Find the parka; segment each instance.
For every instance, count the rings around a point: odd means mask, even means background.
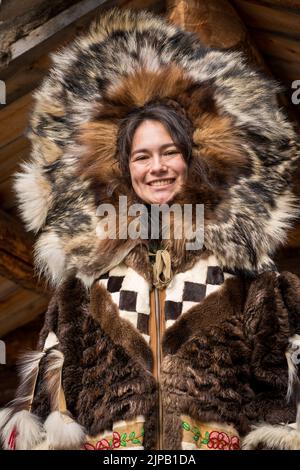
[[[22,216],[27,227],[37,234],[35,257],[37,269],[49,279],[55,290],[47,312],[36,350],[25,357],[16,399],[0,412],[1,437],[4,448],[23,449],[191,449],[196,450],[229,449],[300,449],[300,435],[295,426],[299,381],[297,368],[300,327],[300,282],[297,276],[289,272],[279,273],[272,259],[275,250],[285,239],[292,222],[299,213],[298,203],[292,191],[292,178],[299,156],[297,134],[276,102],[277,84],[249,66],[242,54],[205,48],[197,37],[148,12],[112,9],[93,23],[89,31],[52,56],[53,65],[35,96],[28,135],[32,143],[32,161],[24,163],[16,179],[15,186]],[[182,210],[186,204],[204,204],[204,244],[199,248],[187,251],[185,243],[193,241],[194,218],[181,239],[176,239],[172,230],[167,238],[161,237],[154,253],[152,240],[142,238],[139,231],[136,238],[106,238],[101,235],[110,218],[96,211],[100,204],[109,204],[114,207],[118,227],[125,223],[120,218],[120,197],[126,196],[126,208],[140,202],[118,164],[117,139],[120,122],[134,109],[157,100],[185,113],[193,127],[193,151],[186,183],[173,202]],[[127,224],[135,222],[140,229],[144,220],[127,212]],[[176,222],[176,214],[170,218],[171,230]]]

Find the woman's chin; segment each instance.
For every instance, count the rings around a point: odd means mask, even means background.
[[[167,195],[157,195],[150,199],[152,199],[150,204],[167,204],[171,202],[173,198],[173,194],[169,194]]]

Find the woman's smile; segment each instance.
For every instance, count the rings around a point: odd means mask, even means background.
[[[176,181],[175,178],[171,178],[167,179],[161,179],[152,181],[148,183],[151,186],[160,187],[158,188],[163,188],[167,187],[171,185]]]

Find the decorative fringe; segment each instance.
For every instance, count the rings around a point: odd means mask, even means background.
[[[289,339],[289,346],[286,352],[286,356],[288,367],[288,383],[287,396],[287,400],[290,400],[296,391],[296,395],[295,397],[297,401],[300,400],[300,396],[296,396],[300,393],[300,383],[298,375],[298,370],[297,366],[300,361],[300,335],[295,335]],[[297,357],[297,362],[295,359],[295,354]]]
[[[15,399],[10,402],[7,407],[0,411],[0,438],[3,445],[4,449],[17,450],[27,450],[36,446],[45,439],[45,433],[38,417],[30,413],[34,395],[39,369],[41,359],[45,356],[50,348],[58,344],[58,339],[54,333],[50,332],[47,337],[43,351],[34,351],[28,352],[22,356],[18,364],[20,380],[20,384],[17,389]]]
[[[83,445],[85,438],[85,432],[82,426],[76,423],[66,409],[66,404],[62,386],[62,370],[64,359],[63,353],[57,350],[53,350],[49,352],[47,367],[45,373],[45,379],[51,405],[52,412],[45,421],[44,426],[47,436],[47,441],[49,449],[78,449]]]
[[[48,335],[42,352],[30,352],[23,356],[19,364],[20,384],[17,390],[16,397],[8,406],[0,411],[0,436],[4,449],[11,450],[48,449],[79,449],[85,441],[85,433],[83,427],[76,423],[67,410],[62,384],[62,369],[64,361],[64,355],[58,350],[53,348],[59,344],[57,336],[51,331]],[[30,413],[41,359],[47,355],[47,360],[44,378],[46,390],[49,396],[52,413],[47,418],[43,427],[38,417]]]
[[[66,412],[54,411],[49,415],[44,424],[45,429],[47,434],[47,441],[50,449],[77,450],[81,448],[85,441],[85,433],[83,427],[76,423],[70,415]]]
[[[8,408],[3,409],[0,413],[0,435],[3,448],[9,450],[28,450],[44,439],[44,433],[39,418],[30,413],[37,378],[38,374],[40,361],[46,352],[38,352],[34,351],[25,354],[19,363],[20,384],[16,393],[16,398],[9,403]]]
[[[300,361],[300,335],[295,335],[288,340],[290,344],[288,348],[286,353],[286,357],[288,365],[288,379],[287,400],[294,399],[296,404],[296,422],[294,426],[295,430],[300,433],[300,383],[298,371],[298,365]]]
[[[7,413],[11,415],[4,425],[3,427],[0,421],[1,432],[1,439],[3,444],[3,448],[7,450],[30,450],[41,442],[42,442],[45,436],[42,426],[38,417],[26,410],[19,411],[14,413],[13,409],[5,408],[7,409],[2,410],[3,416],[0,416],[0,420]]]
[[[33,351],[27,353],[23,355],[21,359],[18,363],[20,380],[20,384],[17,389],[16,398],[11,402],[10,406],[17,410],[26,410],[30,411],[31,409],[39,368],[40,362],[43,357],[47,354],[43,351],[41,352]]]

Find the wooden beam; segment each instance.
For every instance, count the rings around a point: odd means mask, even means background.
[[[10,216],[2,211],[0,211],[0,274],[25,288],[39,293],[43,293],[47,292],[47,287],[43,281],[39,281],[34,272],[33,265],[32,249],[33,247],[33,237],[27,234],[20,225]]]
[[[0,249],[8,252],[13,254],[13,255],[29,265],[33,265],[32,250],[34,239],[32,236],[25,232],[22,226],[10,216],[4,212],[0,210]]]
[[[0,63],[4,64],[9,62],[11,58],[11,48],[14,43],[26,37],[30,32],[46,22],[51,18],[56,16],[71,5],[79,1],[80,0],[53,0],[50,2],[46,0],[39,1],[23,0],[20,7],[20,0],[9,0],[1,9],[1,15],[4,9],[2,23],[0,33],[0,42],[1,46],[0,53]],[[6,5],[8,2],[10,5]]]
[[[20,289],[17,293],[4,300],[0,300],[0,337],[2,337],[8,333],[28,323],[36,318],[41,314],[46,311],[49,300],[47,297],[35,294],[24,289]]]
[[[28,125],[30,111],[32,103],[32,98],[31,94],[27,94],[11,104],[6,106],[0,110],[0,149],[14,140],[24,135],[24,133]]]
[[[291,38],[285,37],[279,34],[269,32],[265,32],[256,30],[251,30],[256,43],[261,51],[266,55],[285,60],[299,62],[300,50],[300,41]],[[299,20],[299,29],[300,27],[300,18]]]
[[[276,6],[285,10],[287,9],[296,10],[299,12],[300,8],[300,0],[263,0],[263,2],[263,3],[268,4],[270,4],[272,6]],[[261,4],[262,2],[261,0],[252,0],[253,3],[256,3]]]
[[[244,51],[249,60],[265,69],[265,65],[259,52],[253,45],[249,37],[247,30],[231,4],[226,0],[209,0],[208,2],[203,0],[166,0],[167,6],[167,15],[171,21],[189,31],[197,33],[204,45],[226,50],[239,50]]]
[[[44,40],[14,60],[7,61],[6,68],[1,67],[1,60],[0,63],[0,79],[4,81],[6,86],[6,103],[9,104],[35,88],[40,84],[42,79],[45,75],[51,63],[48,54],[54,52],[65,45],[77,36],[87,30],[91,21],[95,20],[105,9],[117,5],[121,8],[141,9],[141,0],[111,0],[102,3],[95,9],[84,15],[58,31],[53,35]],[[157,0],[143,0],[142,7],[160,13],[164,13],[164,2]]]
[[[300,79],[300,61],[294,62],[296,61],[286,61],[286,60],[268,57],[268,63],[274,74],[281,80],[288,83]],[[300,113],[300,108],[298,105],[299,111]]]
[[[28,51],[57,33],[57,32],[66,27],[75,21],[106,2],[106,0],[84,0],[63,11],[58,15],[48,21],[32,31],[25,37],[12,44],[10,50],[10,60],[14,60],[21,55]]]
[[[272,5],[264,5],[253,1],[245,0],[232,0],[232,2],[239,14],[248,27],[275,32],[292,36],[296,38],[300,38],[300,27],[299,25],[300,21],[299,12],[298,14],[293,11],[287,9],[285,10],[276,8]]]
[[[16,284],[9,280],[5,278],[0,276],[0,299],[2,299],[10,295],[18,290],[19,288]]]
[[[19,168],[21,162],[28,160],[30,153],[30,144],[29,140],[25,137],[22,136],[15,139],[4,147],[1,148],[0,157],[0,183],[4,181],[9,179]]]

